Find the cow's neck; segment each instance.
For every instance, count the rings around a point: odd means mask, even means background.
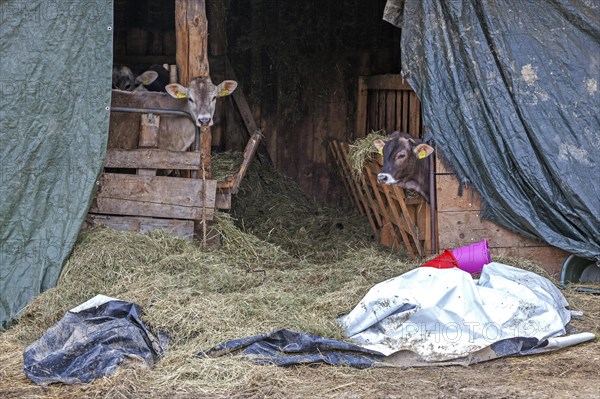
[[[429,164],[429,158],[418,160],[413,173],[411,173],[409,178],[402,182],[402,187],[406,189],[412,190],[422,195],[429,203],[429,173],[430,169]]]

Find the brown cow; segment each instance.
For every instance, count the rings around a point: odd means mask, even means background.
[[[425,198],[428,203],[430,199],[429,192],[428,176],[430,169],[429,162],[426,158],[435,151],[432,147],[404,132],[395,131],[384,141],[379,139],[374,141],[374,145],[382,153],[384,162],[381,171],[377,176],[378,182],[386,184],[394,184],[404,189],[414,190]]]
[[[167,93],[147,92],[133,92],[114,90],[111,103],[112,107],[125,107],[149,109],[161,109],[185,111],[191,115],[194,123],[188,118],[181,116],[161,115],[158,140],[158,148],[179,151],[187,150],[195,140],[195,126],[212,125],[217,98],[229,95],[237,88],[237,81],[227,80],[216,86],[211,81],[209,77],[193,78],[187,88],[178,84],[171,84],[166,87]],[[110,120],[108,148],[133,149],[137,148],[139,139],[140,113],[112,112]]]

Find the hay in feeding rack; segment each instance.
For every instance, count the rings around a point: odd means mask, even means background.
[[[382,134],[384,131],[373,131],[365,137],[358,139],[349,145],[349,158],[352,175],[359,179],[364,172],[364,166],[365,162],[372,160],[379,152],[373,144],[374,141],[380,139],[385,141],[386,136]]]

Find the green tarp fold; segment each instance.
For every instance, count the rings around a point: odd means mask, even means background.
[[[113,0],[0,0],[0,263],[0,329],[5,328],[36,295],[56,284],[63,264],[73,248],[105,157],[111,92]]]

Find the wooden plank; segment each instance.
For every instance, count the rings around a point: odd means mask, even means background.
[[[366,85],[369,90],[407,90],[412,91],[412,87],[406,81],[402,79],[401,75],[397,74],[386,74],[384,75],[379,75],[367,76],[365,80]]]
[[[90,225],[95,226],[101,225],[120,231],[140,232],[146,234],[152,231],[160,230],[165,232],[165,233],[188,239],[190,242],[193,238],[194,232],[194,222],[190,220],[162,219],[144,217],[122,216],[117,216],[93,214],[88,214],[86,220]]]
[[[378,115],[378,102],[379,100],[377,91],[369,91],[368,94],[367,107],[368,105],[367,112],[367,124],[365,134],[366,136],[370,132],[377,129],[378,121],[377,123]]]
[[[462,196],[458,196],[458,191],[459,183],[455,175],[436,175],[437,210],[442,211],[461,211],[466,210],[475,211],[481,209],[481,198],[477,192],[471,187],[464,185]]]
[[[139,140],[139,148],[154,148],[158,147],[158,136],[160,121],[160,116],[150,113],[148,114],[141,114],[141,124]]]
[[[403,91],[395,91],[395,98],[396,96],[395,103],[395,120],[394,129],[400,131],[402,131],[402,95]]]
[[[202,126],[200,129],[200,151],[202,159],[202,167],[198,171],[198,178],[203,179],[210,179],[212,175],[211,164],[212,137],[211,131],[209,126]]]
[[[192,78],[200,76],[209,76],[209,67],[207,53],[207,42],[208,30],[205,5],[205,0],[175,0],[175,7],[176,39],[176,58],[180,76],[179,80],[182,85],[187,86]]]
[[[202,200],[204,189],[204,181],[197,179],[184,179],[180,178],[159,176],[155,177],[148,177],[125,174],[104,173],[101,178],[98,194],[103,197],[127,199],[134,198],[142,201],[146,201],[164,204],[168,204],[188,206],[200,206],[204,204]],[[214,180],[206,180],[206,206],[210,207],[214,207],[215,194],[217,182]]]
[[[144,216],[194,220],[199,221],[203,219],[202,215],[203,211],[202,207],[195,207],[164,204],[130,199],[110,198],[97,197],[90,208],[90,212],[95,213],[114,215],[139,216]],[[205,209],[205,220],[212,220],[214,215],[214,208],[210,207]],[[189,181],[194,179],[185,179]]]
[[[159,132],[160,116],[151,113],[149,114],[142,114],[141,117],[140,131],[138,147],[141,148],[154,148],[158,147],[158,136]],[[137,172],[139,175],[152,176],[156,176],[156,169],[152,168],[141,168],[138,166]]]
[[[208,50],[207,46],[208,28],[206,13],[205,0],[176,0],[175,5],[176,31],[176,56],[177,64],[180,75],[180,83],[185,86],[189,85],[190,80],[196,77],[204,77],[209,75]],[[203,126],[201,130],[199,147],[203,157],[203,170],[199,170],[198,176],[210,179],[211,173],[211,155],[212,135],[208,126]]]
[[[215,201],[215,208],[220,209],[231,209],[231,192],[227,190],[225,191],[221,190],[217,190]]]
[[[389,239],[389,236],[383,233],[384,227],[392,224],[392,218],[389,211],[388,212],[388,207],[381,196],[378,184],[375,175],[369,167],[365,167],[365,171],[367,176],[367,179],[373,191],[380,212],[382,216],[382,223],[381,221],[382,230],[381,239],[385,246],[384,239]],[[399,247],[401,243],[396,235],[392,234],[393,243]],[[393,229],[392,231],[388,231],[389,234],[393,233]]]
[[[201,219],[203,209],[207,210],[207,218],[211,218],[215,206],[217,181],[213,180],[202,181],[202,180],[165,177],[146,176],[106,173],[102,175],[100,185],[91,212],[95,213],[187,219]]]
[[[367,201],[368,206],[375,219],[376,227],[378,231],[383,224],[382,219],[375,201],[373,197],[372,191],[371,191],[363,173],[360,177],[360,181],[362,185],[362,190],[363,194]]]
[[[385,102],[386,104],[386,116],[385,129],[387,133],[390,133],[397,129],[395,128],[396,114],[396,95],[395,91],[389,90],[385,92],[386,98]]]
[[[402,131],[404,132],[408,132],[409,128],[409,102],[410,92],[408,91],[403,91],[402,94]]]
[[[366,77],[360,76],[358,80],[357,111],[356,109],[357,117],[355,137],[360,138],[367,136],[367,106],[368,92],[366,84]]]
[[[411,235],[416,244],[420,242],[420,237],[418,232],[411,217],[404,199],[406,197],[403,189],[399,187],[394,185],[391,190],[397,197],[399,199],[398,202],[402,211],[402,213],[408,227],[408,232]],[[422,247],[419,245],[417,245],[417,251],[421,257],[424,255]]]
[[[379,240],[379,227],[376,223],[370,210],[371,208],[367,199],[363,191],[360,183],[355,179],[351,179],[351,182],[354,186],[369,221],[372,227],[375,237]],[[342,158],[349,168],[348,155],[346,145],[342,145],[339,147]]]
[[[400,233],[406,248],[412,259],[416,258],[416,254],[412,244],[407,234],[408,228],[408,224],[406,220],[401,217],[398,208],[399,207],[397,199],[394,196],[388,185],[381,186],[386,197],[396,224]]]
[[[480,211],[474,210],[474,211],[438,212],[438,218],[439,226],[438,235],[441,248],[453,248],[471,244],[485,239],[489,240],[491,246],[510,247],[519,245],[520,237],[488,221],[484,221],[480,219]]]
[[[384,90],[377,91],[378,101],[378,110],[377,123],[375,129],[378,130],[384,130],[385,132],[386,126],[386,94]]]
[[[356,181],[352,175],[351,168],[345,151],[342,151],[342,147],[347,150],[347,144],[339,142],[334,142],[335,146],[334,148],[336,152],[338,158],[340,162],[343,174],[346,179],[355,199],[357,206],[357,208],[361,214],[366,214],[367,210],[364,206],[360,197],[359,192],[360,190],[357,186]]]
[[[421,128],[420,124],[421,118],[420,106],[420,102],[414,92],[411,92],[409,96],[409,119],[408,128],[407,132],[416,137],[421,137]]]
[[[160,149],[142,149],[134,150],[108,149],[104,166],[110,168],[135,168],[193,170],[198,170],[201,166],[201,156],[200,152],[189,152],[175,151]]]
[[[233,92],[232,96],[237,106],[245,126],[247,130],[248,135],[251,136],[259,132],[259,130],[252,114],[250,107],[244,94],[240,87]],[[226,60],[226,68],[232,79],[237,80],[237,77],[228,57]]]
[[[340,173],[342,177],[342,181],[347,191],[348,195],[352,200],[356,208],[360,214],[365,214],[365,210],[364,210],[356,192],[355,192],[353,183],[350,180],[352,176],[349,176],[350,172],[347,168],[346,164],[341,158],[341,153],[338,146],[342,144],[335,140],[331,140],[329,144],[329,148]]]
[[[261,133],[257,130],[252,136],[249,140],[244,151],[243,157],[243,161],[238,172],[235,175],[231,190],[231,194],[236,194],[249,166],[254,158],[259,145],[261,138]]]
[[[187,0],[175,0],[176,50],[176,63],[178,67],[179,78],[178,81],[182,84],[187,86],[190,80],[188,63],[189,55],[189,30],[187,12]]]
[[[217,67],[211,61],[215,59],[221,59],[225,58],[227,44],[226,29],[227,9],[228,5],[222,1],[208,1],[206,5],[206,12],[210,33],[207,38],[207,45],[210,50],[210,54],[208,58],[208,64],[213,67],[212,78],[213,82],[219,82],[225,79],[224,72],[228,69],[221,64]],[[215,123],[211,128],[212,138],[211,142],[213,146],[223,146],[223,141],[224,130],[227,124],[222,123]],[[214,121],[219,121],[225,119],[222,115],[226,112],[225,105],[215,107]]]

